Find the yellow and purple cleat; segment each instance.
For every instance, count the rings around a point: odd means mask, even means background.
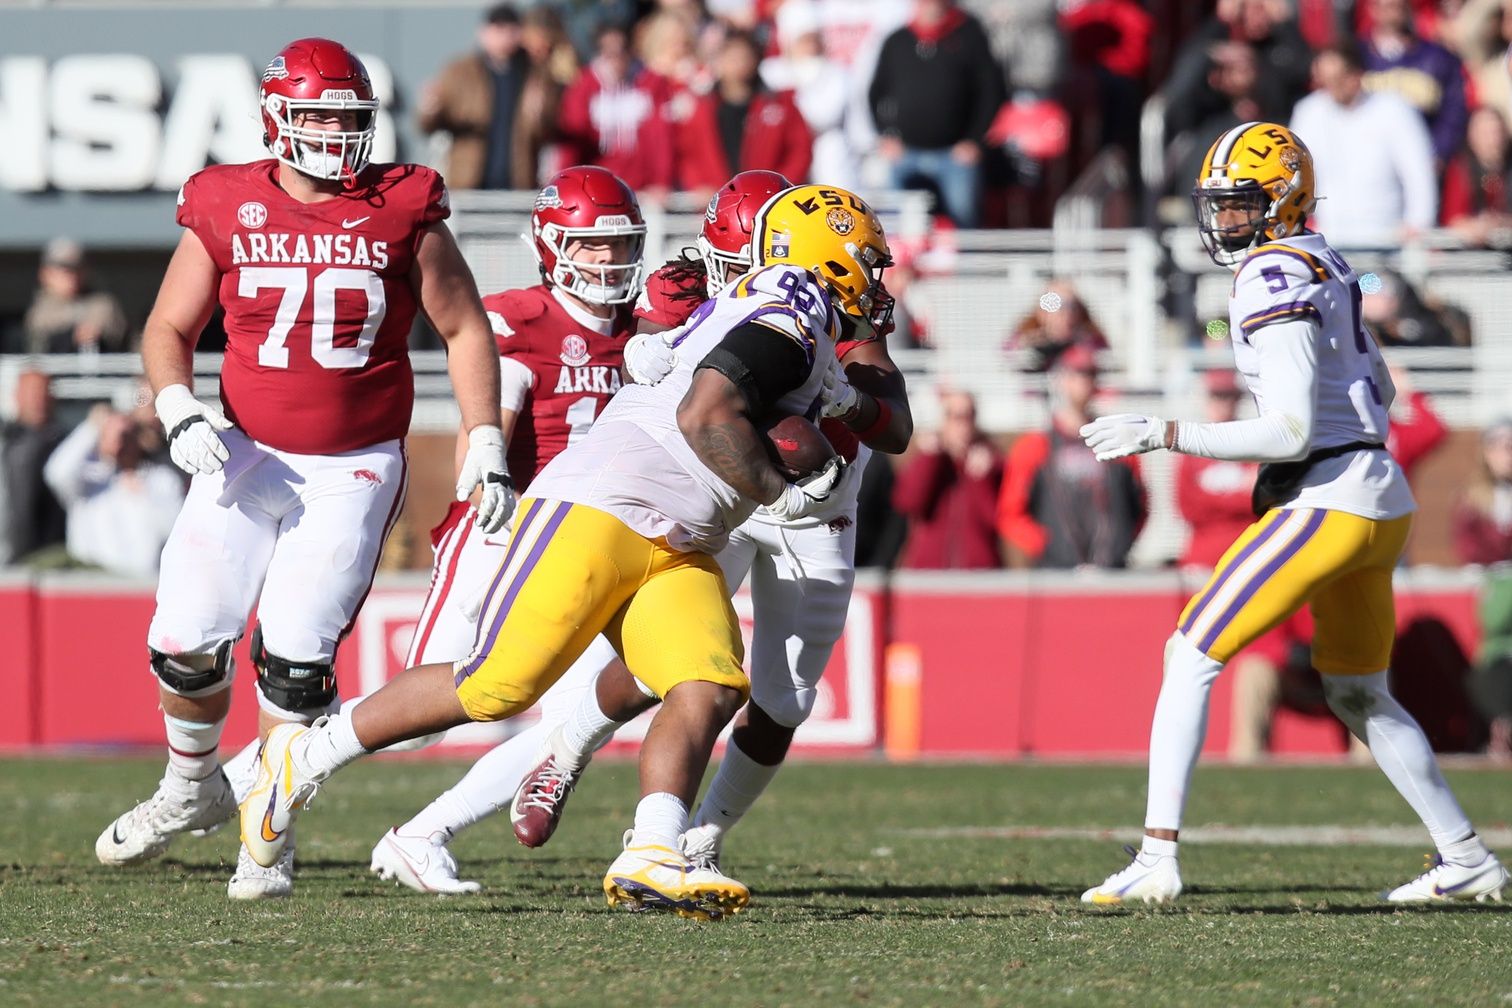
[[[622,906],[633,912],[652,911],[669,911],[690,919],[708,921],[721,920],[744,909],[751,896],[745,885],[725,875],[710,864],[695,864],[679,851],[657,845],[635,845],[632,831],[626,831],[624,849],[608,869],[602,884],[609,906]]]

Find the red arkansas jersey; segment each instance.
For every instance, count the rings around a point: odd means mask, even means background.
[[[507,461],[514,484],[523,491],[546,464],[588,430],[613,394],[620,389],[625,341],[634,333],[634,320],[627,309],[617,309],[607,335],[579,321],[545,285],[491,294],[482,300],[502,355],[528,367],[531,383],[508,440]]]
[[[683,269],[680,263],[673,262],[663,266],[649,276],[634,309],[634,316],[666,328],[673,328],[684,324],[705,298],[701,295],[696,298],[688,297],[686,293],[702,282],[697,275]],[[822,419],[819,426],[837,453],[848,462],[854,461],[858,453],[859,440],[853,432],[837,419]],[[835,348],[837,358],[842,360],[857,347],[882,338],[880,334],[872,333],[863,338],[838,341]]]
[[[221,272],[219,299],[225,310],[227,345],[221,376],[221,399],[228,417],[253,439],[280,450],[303,454],[335,454],[406,436],[415,393],[407,342],[418,304],[409,276],[423,229],[449,216],[447,192],[441,177],[429,168],[408,164],[373,164],[359,176],[360,186],[322,203],[306,204],[293,199],[278,186],[278,162],[270,159],[247,164],[212,166],[191,176],[179,193],[177,221],[197,235]]]

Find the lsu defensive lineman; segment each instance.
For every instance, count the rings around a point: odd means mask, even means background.
[[[1224,132],[1208,150],[1193,194],[1200,236],[1212,260],[1236,272],[1230,299],[1230,331],[1236,362],[1257,403],[1258,417],[1223,423],[1199,423],[1128,414],[1098,418],[1080,431],[1100,462],[1158,449],[1212,458],[1263,462],[1253,497],[1257,519],[1232,545],[1205,586],[1188,603],[1165,650],[1164,678],[1152,724],[1145,837],[1131,864],[1083,894],[1083,903],[1170,902],[1182,891],[1176,844],[1190,777],[1204,740],[1210,688],[1227,660],[1305,604],[1317,622],[1312,654],[1331,710],[1368,746],[1377,763],[1428,829],[1439,855],[1428,872],[1382,895],[1392,903],[1499,899],[1508,873],[1479,837],[1444,780],[1422,729],[1388,691],[1387,668],[1395,635],[1392,576],[1406,540],[1415,504],[1402,470],[1384,448],[1394,388],[1373,338],[1362,323],[1360,280],[1340,255],[1304,224],[1317,199],[1311,155],[1301,140],[1282,125],[1250,121]]]
[[[380,747],[465,722],[502,720],[528,709],[602,632],[635,676],[663,700],[641,750],[642,793],[633,829],[602,882],[609,903],[709,920],[743,908],[750,896],[745,886],[707,865],[694,865],[679,848],[694,797],[717,736],[749,696],[738,623],[714,555],[759,504],[780,519],[798,519],[824,508],[844,469],[836,458],[803,484],[789,483],[769,459],[757,424],[778,415],[815,415],[833,356],[840,314],[827,289],[812,273],[773,254],[770,268],[741,290],[705,303],[678,335],[678,365],[661,383],[624,387],[580,442],[570,445],[538,474],[519,506],[509,548],[482,608],[475,651],[462,661],[411,668],[351,709],[313,725],[274,731],[264,746],[257,780],[241,808],[242,834],[258,864],[275,862],[295,814],[335,770]]]
[[[641,328],[626,346],[627,373],[638,383],[655,384],[675,367],[680,330],[708,299],[733,286],[736,299],[759,278],[773,244],[809,267],[829,289],[840,311],[842,332],[827,385],[820,426],[836,452],[852,463],[826,510],[796,522],[775,521],[760,508],[735,532],[718,558],[732,592],[748,580],[754,617],[750,659],[751,701],[737,718],[722,759],[682,841],[689,857],[718,864],[724,836],[747,813],[779,771],[795,733],[814,709],[819,682],[843,628],[854,581],[854,527],[861,474],[872,448],[897,454],[904,450],[913,431],[905,384],[884,344],[893,305],[882,278],[892,260],[885,233],[873,210],[849,192],[816,184],[793,186],[772,172],[750,171],[736,175],[712,197],[698,242],[701,263],[678,258],[651,275],[635,311]],[[542,762],[517,790],[510,812],[517,836],[525,846],[538,847],[552,835],[570,792],[595,750],[613,731],[651,704],[623,669],[605,669],[593,691],[584,693],[569,720],[548,735]]]

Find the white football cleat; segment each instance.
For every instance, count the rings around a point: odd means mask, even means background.
[[[117,866],[134,864],[154,858],[166,851],[174,835],[191,830],[214,828],[235,815],[235,802],[230,785],[223,771],[218,767],[213,774],[199,781],[188,780],[170,770],[166,772],[153,796],[120,816],[105,829],[97,840],[94,851],[102,864]]]
[[[294,815],[309,804],[327,775],[316,775],[300,764],[291,751],[291,745],[314,728],[323,726],[326,720],[323,716],[309,726],[286,722],[275,727],[264,742],[258,761],[258,773],[255,783],[240,807],[241,838],[247,852],[258,865],[267,868],[275,866],[281,856]]]
[[[245,845],[240,846],[236,871],[228,882],[227,893],[229,898],[237,900],[255,900],[285,898],[293,894],[293,866],[295,847],[291,837],[273,867],[262,867],[254,861]]]
[[[476,893],[482,889],[477,881],[459,880],[457,863],[445,844],[433,843],[428,837],[400,835],[395,828],[387,832],[373,849],[370,870],[383,879],[392,879],[418,892],[437,894],[455,894]]]
[[[710,868],[718,872],[723,836],[723,832],[710,823],[689,828],[682,836],[681,843],[683,853],[696,867]]]
[[[1503,888],[1509,881],[1508,871],[1493,854],[1488,853],[1484,860],[1473,866],[1445,862],[1436,854],[1430,857],[1428,870],[1414,879],[1395,889],[1382,893],[1382,899],[1397,903],[1422,903],[1455,901],[1500,902]]]
[[[606,872],[603,887],[609,906],[623,906],[633,912],[656,910],[673,912],[685,918],[715,922],[744,909],[751,898],[747,887],[712,867],[696,865],[679,851],[656,845],[635,845],[633,831],[626,831],[623,850]]]
[[[1126,846],[1125,850],[1133,859],[1127,867],[1111,875],[1101,884],[1085,891],[1080,898],[1083,903],[1098,905],[1120,905],[1126,902],[1140,901],[1144,903],[1164,904],[1176,900],[1183,888],[1179,870],[1178,859],[1174,856],[1152,856],[1144,854],[1132,846]]]

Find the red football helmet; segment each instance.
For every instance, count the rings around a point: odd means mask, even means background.
[[[646,226],[634,192],[612,172],[597,166],[574,166],[557,173],[537,195],[531,218],[532,244],[543,279],[583,300],[600,304],[623,304],[634,300],[641,287]],[[574,262],[566,251],[571,241],[629,235],[629,247],[625,262],[594,264]]]
[[[260,89],[260,103],[265,143],[278,161],[312,177],[328,180],[344,179],[351,188],[358,174],[367,166],[376,128],[377,101],[367,71],[359,59],[339,43],[323,38],[305,38],[290,43],[266,66]],[[333,131],[301,126],[301,114],[316,111],[329,112],[356,111],[357,131]]]
[[[783,175],[772,171],[752,170],[738,173],[716,191],[708,204],[701,232],[697,239],[697,247],[706,267],[708,296],[714,297],[726,286],[729,268],[743,274],[752,267],[751,237],[756,214],[771,196],[793,186]]]

